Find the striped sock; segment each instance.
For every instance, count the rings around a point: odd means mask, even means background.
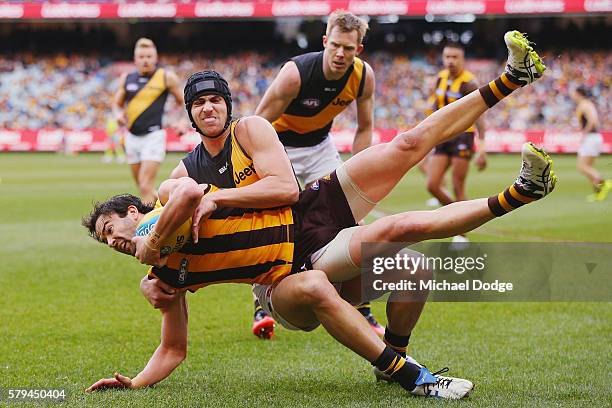
[[[416,386],[416,382],[419,376],[421,368],[416,365],[408,362],[392,349],[388,345],[379,357],[371,364],[378,368],[381,371],[389,375],[405,389],[412,392]]]
[[[513,210],[541,198],[534,194],[523,189],[522,187],[515,183],[497,195],[488,198],[488,204],[489,208],[494,215],[498,217],[504,215]]]
[[[406,352],[410,337],[410,335],[404,336],[395,334],[390,331],[388,327],[385,327],[384,341],[387,346],[391,348],[401,356],[406,358]]]
[[[258,300],[259,299],[255,299],[254,302],[254,317],[257,321],[259,317],[260,318],[264,317],[267,315],[265,311],[263,309]]]
[[[370,302],[366,302],[356,306],[356,309],[365,317],[369,316],[371,313],[371,306]]]
[[[507,73],[503,73],[500,77],[479,88],[480,93],[488,107],[492,107],[505,97],[511,94],[515,90],[521,87],[521,82]]]

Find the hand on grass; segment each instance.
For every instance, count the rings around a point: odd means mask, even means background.
[[[114,388],[127,388],[131,389],[134,388],[131,379],[116,372],[113,378],[100,379],[84,391],[91,392]]]

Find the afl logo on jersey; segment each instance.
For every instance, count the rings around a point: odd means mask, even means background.
[[[128,83],[126,86],[126,90],[130,92],[138,91],[138,85],[134,83]]]
[[[301,103],[304,107],[314,109],[318,108],[320,105],[320,100],[315,98],[308,98],[310,99],[305,99],[301,101]]]

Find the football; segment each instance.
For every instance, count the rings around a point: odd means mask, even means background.
[[[160,252],[161,256],[165,256],[177,251],[191,238],[191,230],[192,220],[190,218],[184,223],[161,243]],[[160,216],[163,210],[163,207],[159,207],[144,215],[144,216],[138,225],[136,231],[136,236],[147,236],[152,231]]]

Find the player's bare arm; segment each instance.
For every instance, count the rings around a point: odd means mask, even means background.
[[[166,84],[169,92],[173,95],[179,105],[184,105],[184,98],[183,91],[180,86],[180,81],[177,75],[172,71],[167,70],[165,73]]]
[[[274,80],[265,93],[262,99],[256,109],[255,114],[262,117],[271,122],[279,118],[290,104],[292,100],[296,98],[300,89],[301,81],[298,69],[296,65],[293,61],[289,61],[283,66]]]
[[[474,123],[478,132],[478,137],[479,141],[478,148],[478,153],[476,157],[475,162],[478,170],[481,171],[485,169],[487,165],[486,144],[485,138],[486,132],[486,123],[483,115]]]
[[[361,97],[357,99],[357,128],[352,149],[352,153],[355,154],[365,149],[371,145],[372,141],[373,117],[373,113],[375,86],[375,76],[373,70],[370,65],[364,62],[366,66],[366,76],[363,93]]]
[[[114,96],[112,103],[112,107],[113,113],[116,119],[120,126],[124,126],[128,123],[123,108],[125,101],[126,96],[125,85],[127,74],[124,73],[120,78],[118,88]]]
[[[152,306],[157,309],[168,307],[176,298],[181,292],[160,280],[147,274],[142,279],[140,283],[140,289],[143,295]]]
[[[174,179],[184,177],[188,177],[188,172],[183,162],[181,160],[178,165],[171,171],[169,178]]]
[[[154,308],[159,308],[166,307],[170,302],[174,300],[178,293],[178,292],[158,279],[157,278],[151,279],[149,275],[145,275],[140,282],[140,289],[143,295]],[[181,160],[178,165],[171,171],[169,178],[172,179],[178,179],[182,177],[188,177],[188,172]],[[160,187],[160,191],[165,194],[163,190]]]
[[[101,379],[90,386],[86,391],[91,392],[111,388],[122,388],[137,389],[153,385],[169,376],[181,363],[186,357],[187,349],[187,329],[188,315],[185,291],[181,293],[167,308],[161,309],[162,319],[161,342],[144,369],[135,377],[131,379],[116,372],[113,378]]]
[[[206,195],[201,201],[193,216],[192,238],[197,243],[200,220],[207,218],[215,210],[220,207],[257,208],[271,208],[281,206],[290,205],[296,202],[299,196],[299,187],[295,178],[290,162],[282,145],[279,140],[275,130],[269,122],[258,116],[251,116],[242,119],[237,126],[236,135],[238,142],[253,161],[254,170],[261,179],[250,185],[244,187],[219,190]]]
[[[184,177],[177,179],[169,179],[162,183],[159,190],[159,195],[160,201],[167,210],[163,212],[151,233],[146,238],[138,237],[134,237],[132,241],[136,243],[136,251],[135,255],[141,263],[152,265],[160,265],[164,263],[160,258],[160,246],[170,233],[180,227],[186,220],[190,218],[199,204],[207,188],[207,185],[199,185],[192,179],[188,177]]]
[[[218,206],[224,206],[248,208],[268,208],[285,205],[290,205],[296,202],[298,198],[299,188],[295,179],[290,162],[281,143],[278,139],[276,132],[270,123],[257,116],[251,116],[240,121],[237,127],[236,138],[247,154],[252,158],[256,173],[262,179],[246,187],[216,191],[210,194]]]

